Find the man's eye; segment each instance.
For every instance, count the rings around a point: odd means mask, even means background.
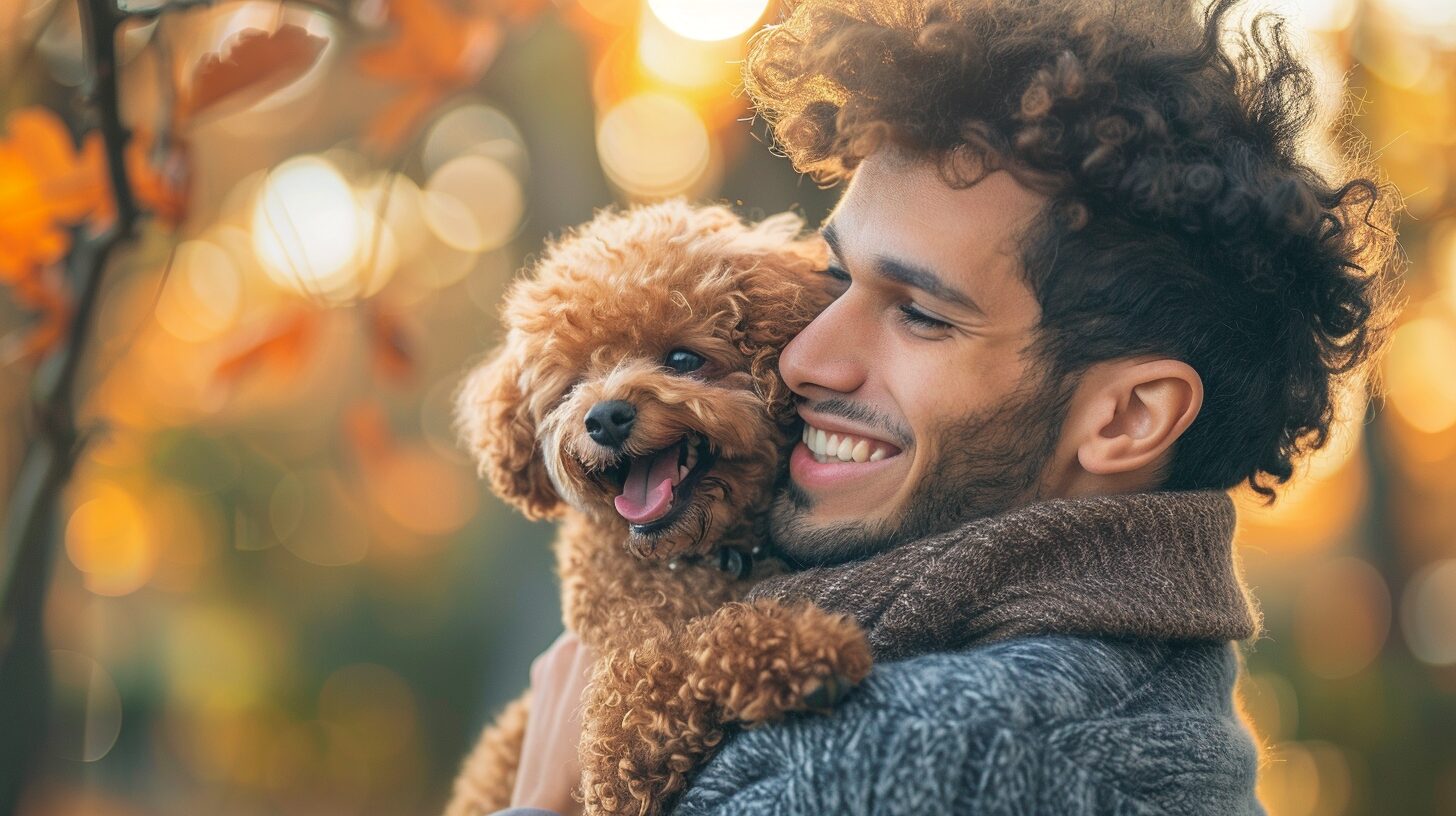
[[[952,328],[950,324],[927,315],[911,304],[904,304],[899,307],[902,322],[912,326],[928,329],[945,329]]]
[[[847,271],[842,267],[837,265],[831,264],[824,270],[824,274],[838,281],[849,283],[851,279]]]
[[[702,367],[706,362],[704,357],[694,352],[684,349],[675,349],[665,356],[664,365],[678,373],[689,373]]]

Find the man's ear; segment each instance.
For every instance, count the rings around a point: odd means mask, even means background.
[[[480,474],[486,477],[496,493],[532,519],[558,516],[565,507],[549,478],[538,450],[537,428],[521,388],[524,353],[508,343],[478,366],[466,377],[455,399],[455,422],[460,435],[477,461]]]
[[[1192,367],[1178,360],[1138,358],[1105,362],[1091,367],[1082,378],[1069,417],[1077,462],[1088,474],[1113,477],[1146,473],[1164,464],[1177,439],[1188,429],[1202,407],[1203,381]]]

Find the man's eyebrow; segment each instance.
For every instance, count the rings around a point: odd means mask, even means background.
[[[936,298],[984,315],[984,310],[967,295],[947,283],[932,270],[910,263],[892,258],[875,256],[873,267],[879,275],[910,287],[919,289]],[[820,228],[820,233],[836,257],[842,258],[840,236],[832,223],[827,223]]]

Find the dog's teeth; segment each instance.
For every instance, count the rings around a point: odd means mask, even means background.
[[[685,479],[690,471],[690,468],[686,466],[679,466],[678,481],[680,482]]]

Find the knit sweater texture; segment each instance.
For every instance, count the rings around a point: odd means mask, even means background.
[[[1241,581],[1232,549],[1233,507],[1227,496],[1217,492],[1166,492],[1043,502],[907,544],[860,561],[777,576],[755,587],[753,596],[811,600],[828,609],[853,615],[866,630],[879,663],[829,716],[806,714],[734,734],[694,778],[674,809],[676,816],[897,814],[1264,814],[1254,792],[1259,754],[1232,701],[1240,660],[1232,642],[1258,633],[1258,614]]]

